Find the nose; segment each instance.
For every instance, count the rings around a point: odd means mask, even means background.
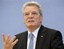
[[[33,16],[31,12],[29,15],[29,18],[33,18]]]

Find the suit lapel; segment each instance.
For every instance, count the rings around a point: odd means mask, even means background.
[[[23,36],[22,45],[21,49],[27,49],[27,37],[28,33],[27,30]]]
[[[41,47],[43,43],[46,36],[46,32],[45,34],[46,29],[42,26],[41,27],[39,30],[37,39],[36,44],[36,45],[35,49],[41,49]]]

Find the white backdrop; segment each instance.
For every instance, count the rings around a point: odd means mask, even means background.
[[[30,1],[32,0],[0,0],[0,49],[2,49],[3,44],[2,39],[2,38],[1,34],[4,33],[5,35],[10,34],[12,38],[15,34],[17,34],[26,30],[27,30],[27,29],[24,24],[23,21],[22,8],[22,6],[25,2]],[[64,33],[64,0],[34,0],[41,4],[43,11],[43,23],[42,24],[47,27],[55,29],[61,31],[63,39],[63,43],[64,41],[64,35],[63,37]]]

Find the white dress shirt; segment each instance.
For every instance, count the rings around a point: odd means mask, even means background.
[[[33,49],[35,49],[36,43],[38,32],[40,27],[38,28],[34,31],[32,33],[34,36],[34,44]],[[30,38],[29,37],[30,31],[28,29],[28,38],[27,45],[27,49],[29,48]]]

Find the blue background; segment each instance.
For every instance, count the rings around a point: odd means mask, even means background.
[[[17,34],[26,30],[28,29],[25,27],[23,19],[24,19],[22,13],[22,6],[25,2],[30,1],[32,0],[0,0],[0,49],[2,49],[3,45],[2,38],[2,33],[6,34],[4,35],[10,34],[11,35],[11,39],[15,34]],[[61,31],[63,39],[63,43],[64,41],[64,35],[63,37],[64,33],[64,0],[34,0],[36,1],[40,4],[41,4],[43,11],[43,20],[42,24],[47,27],[55,29]]]

